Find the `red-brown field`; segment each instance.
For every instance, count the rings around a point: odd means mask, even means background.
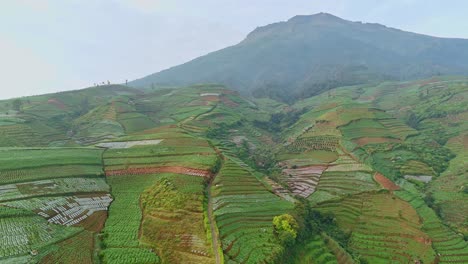
[[[129,175],[153,174],[158,173],[171,173],[189,175],[193,176],[206,177],[211,177],[212,173],[210,171],[192,168],[183,167],[179,166],[167,166],[163,167],[154,167],[136,168],[132,168],[117,170],[106,170],[106,176]]]
[[[384,188],[391,191],[398,190],[401,188],[390,180],[380,173],[376,173],[374,176],[374,179]]]

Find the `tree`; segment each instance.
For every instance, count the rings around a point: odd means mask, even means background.
[[[289,214],[281,214],[283,215],[275,216],[273,219],[273,223],[274,231],[277,236],[282,243],[286,245],[290,245],[294,244],[297,234],[299,227],[299,226],[295,218]]]
[[[19,112],[23,111],[22,110],[23,102],[19,99],[17,99],[13,101],[12,104],[13,109]]]

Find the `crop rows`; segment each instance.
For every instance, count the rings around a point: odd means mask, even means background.
[[[409,204],[388,194],[361,194],[352,196],[340,201],[332,201],[323,203],[319,205],[318,209],[323,212],[330,212],[334,213],[340,226],[346,230],[352,231],[350,244],[350,248],[363,256],[371,263],[378,263],[392,260],[399,263],[406,263],[416,261],[430,262],[435,260],[435,252],[432,250],[430,237],[422,231],[419,221],[419,217]]]
[[[268,258],[278,253],[282,249],[273,235],[272,222],[273,217],[285,212],[291,208],[292,204],[283,200],[266,190],[262,184],[247,170],[238,165],[230,159],[228,159],[213,183],[212,191],[213,197],[213,207],[222,243],[223,252],[228,263],[256,263],[263,262]]]
[[[366,172],[354,171],[330,171],[326,170],[322,175],[319,182],[317,189],[321,191],[324,191],[334,195],[342,196],[343,195],[356,193],[365,191],[376,190],[378,187],[372,179],[372,174]]]
[[[55,195],[63,193],[82,193],[105,192],[109,192],[109,187],[103,178],[90,178],[59,178],[48,180],[43,180],[23,183],[2,185],[0,187],[0,202],[7,201],[34,196],[47,195]]]
[[[283,169],[282,173],[283,175],[282,180],[288,184],[289,188],[293,194],[306,198],[312,194],[315,190],[323,171],[328,167],[324,166],[309,166],[305,167],[298,168],[292,169],[294,168]]]
[[[407,201],[415,208],[423,220],[423,230],[431,237],[433,246],[436,251],[439,255],[440,261],[439,263],[468,263],[468,244],[462,237],[451,230],[446,226],[442,222],[437,216],[433,210],[428,207],[421,198],[407,191],[399,191],[396,192],[398,196]]]
[[[31,181],[47,179],[56,178],[75,177],[84,176],[92,176],[94,177],[102,174],[102,165],[65,165],[61,166],[57,165],[53,165],[51,166],[47,166],[35,168],[31,168],[8,170],[0,170],[0,184],[6,184],[20,182],[27,182]]]
[[[307,243],[302,250],[304,254],[301,258],[299,263],[315,263],[334,264],[338,264],[337,258],[331,251],[324,242],[324,238],[319,235],[314,235]]]
[[[0,146],[40,146],[44,145],[44,143],[41,136],[35,132],[32,128],[27,125],[18,124],[16,125],[4,126],[0,126]]]
[[[397,119],[382,119],[378,121],[397,135],[400,135],[400,138],[405,139],[409,136],[411,135],[418,134],[418,132],[405,124],[401,121]]]
[[[49,224],[46,220],[29,212],[23,210],[6,208],[0,206],[0,232],[3,236],[0,236],[0,258],[29,253],[32,250],[38,250],[42,247],[69,237],[78,231],[80,229],[70,228],[66,229],[58,225]]]
[[[300,153],[313,150],[320,150],[335,151],[339,143],[339,138],[334,136],[314,136],[312,137],[302,137],[298,139],[286,147],[289,152],[296,153]]]
[[[340,128],[344,136],[350,139],[355,139],[365,137],[381,137],[396,138],[400,138],[400,137],[381,124],[377,120],[371,119],[359,119],[352,122]]]
[[[108,182],[111,187],[114,200],[109,208],[109,216],[104,227],[103,232],[105,234],[103,243],[105,248],[102,253],[102,257],[105,263],[138,263],[138,256],[144,257],[140,261],[147,259],[157,259],[156,255],[147,249],[140,248],[140,244],[138,239],[141,219],[142,219],[142,213],[140,207],[140,195],[145,189],[153,184],[159,176],[151,174],[137,177],[131,176],[108,177]]]
[[[140,197],[143,211],[143,220],[140,233],[141,235],[140,239],[148,244],[154,245],[163,261],[169,263],[213,263],[212,248],[210,241],[207,236],[206,221],[204,214],[204,179],[185,175],[173,174],[164,174],[156,183],[145,190]]]
[[[93,233],[85,230],[76,235],[57,244],[57,246],[52,248],[52,252],[48,253],[44,258],[42,258],[40,263],[68,263],[93,264],[93,250],[94,238]]]
[[[10,207],[26,209],[37,212],[37,214],[47,219],[51,223],[68,226],[76,225],[90,216],[95,212],[100,211],[107,211],[107,209],[112,200],[110,195],[104,195],[100,196],[90,196],[80,197],[74,196],[70,197],[48,198],[34,198],[26,200],[20,200],[3,203]]]

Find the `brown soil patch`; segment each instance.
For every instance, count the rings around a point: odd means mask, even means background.
[[[105,211],[99,211],[95,212],[91,215],[75,226],[80,226],[86,229],[86,230],[98,233],[99,232],[103,229],[105,222],[107,218],[107,212]]]
[[[391,191],[398,190],[400,187],[387,178],[383,175],[379,173],[376,173],[374,176],[374,178],[383,188]]]
[[[50,104],[55,106],[62,110],[64,110],[68,107],[66,105],[56,99],[49,99],[47,102]]]
[[[206,170],[197,169],[184,167],[180,166],[166,166],[162,167],[153,167],[137,168],[133,168],[118,170],[106,170],[106,176],[130,175],[152,174],[155,173],[171,173],[188,175],[192,176],[205,177],[211,177],[211,172]]]

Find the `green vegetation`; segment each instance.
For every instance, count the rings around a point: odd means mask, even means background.
[[[272,223],[273,219],[279,213],[286,212],[292,208],[292,204],[282,199],[267,191],[260,181],[252,174],[235,160],[228,158],[213,183],[211,192],[213,196],[213,207],[219,231],[226,262],[239,262],[256,263],[273,259],[283,251],[283,247],[274,234]]]
[[[144,263],[151,263],[158,258],[156,254],[151,252],[151,249],[141,244],[138,239],[139,235],[140,225],[142,218],[142,212],[140,208],[140,196],[144,190],[154,184],[160,176],[158,175],[149,174],[143,176],[123,175],[116,177],[109,177],[107,180],[112,189],[114,200],[109,209],[109,216],[103,230],[103,243],[104,249],[101,253],[101,257],[104,263],[128,263],[128,261],[135,263],[141,261]]]
[[[107,86],[72,92],[22,98],[20,110],[12,101],[0,101],[0,227],[5,236],[1,238],[0,262],[33,263],[65,262],[100,263],[353,263],[423,262],[458,263],[467,261],[467,172],[466,167],[467,111],[466,102],[468,79],[444,78],[402,83],[394,82],[337,88],[289,105],[269,99],[247,99],[218,85],[198,85],[176,89],[141,91],[120,86]]]
[[[141,204],[144,215],[141,232],[142,240],[145,243],[154,245],[155,249],[161,257],[164,263],[214,263],[211,241],[206,236],[204,221],[203,207],[204,191],[204,181],[202,178],[183,175],[171,174],[169,175],[162,175],[155,184],[145,190],[141,197]],[[178,236],[181,239],[173,239]]]

